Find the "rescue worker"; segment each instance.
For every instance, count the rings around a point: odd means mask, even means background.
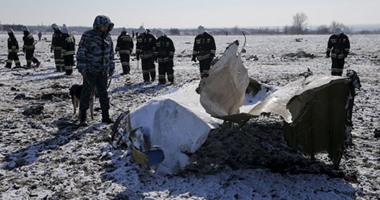
[[[24,43],[23,47],[23,51],[25,54],[27,64],[26,68],[30,68],[32,67],[31,64],[32,62],[36,64],[35,67],[39,67],[40,65],[40,63],[38,59],[34,57],[35,45],[36,41],[35,41],[33,36],[31,32],[29,31],[28,27],[24,26],[22,28],[24,36],[23,37],[23,41]]]
[[[81,94],[79,111],[80,111],[80,126],[86,126],[86,112],[89,107],[89,101],[92,94],[93,96],[95,87],[98,95],[102,113],[102,122],[107,123],[113,123],[113,119],[110,119],[109,112],[110,106],[107,89],[108,76],[112,76],[115,68],[114,55],[114,48],[112,39],[110,33],[114,26],[109,17],[102,15],[97,15],[93,24],[93,29],[84,32],[79,43],[79,45],[76,56],[77,60],[77,69],[82,74],[83,80],[83,88]]]
[[[51,26],[54,32],[52,36],[51,51],[52,52],[54,52],[54,56],[56,69],[56,72],[62,72],[64,71],[64,67],[62,53],[62,47],[63,41],[62,32],[60,28],[57,24],[53,23]]]
[[[74,62],[75,48],[75,40],[74,36],[70,33],[69,28],[64,25],[63,24],[62,31],[63,42],[62,47],[62,51],[64,63],[65,74],[67,75],[71,75],[73,71]]]
[[[42,37],[42,33],[40,31],[38,34],[39,41],[41,41]]]
[[[333,35],[330,36],[328,42],[326,53],[326,57],[329,58],[331,55],[332,64],[331,71],[331,75],[336,76],[341,76],[343,72],[344,62],[345,64],[345,58],[348,56],[350,48],[350,44],[348,36],[344,34],[342,30],[340,28],[336,28]]]
[[[143,78],[145,83],[154,82],[155,78],[156,78],[156,74],[154,60],[155,62],[154,52],[154,48],[156,44],[156,39],[153,35],[148,32],[150,31],[146,31],[144,27],[141,26],[139,29],[139,34],[137,38],[136,47],[136,57],[138,61],[141,59]]]
[[[213,36],[206,32],[204,27],[199,25],[198,29],[198,33],[199,33],[195,38],[193,49],[192,61],[196,62],[197,60],[199,61],[201,78],[207,77],[208,76],[208,72],[211,66],[212,61],[215,56],[216,48],[215,40],[214,40]]]
[[[169,82],[172,84],[174,83],[174,75],[173,64],[173,60],[175,49],[173,42],[170,38],[166,36],[161,30],[157,31],[157,37],[158,37],[156,41],[155,51],[154,53],[158,63],[158,70],[159,74],[158,79],[159,84],[165,84],[166,82],[166,75]]]
[[[19,58],[17,54],[19,51],[19,45],[14,33],[13,29],[9,28],[7,32],[8,32],[8,36],[9,36],[7,45],[8,47],[8,55],[7,62],[5,66],[7,68],[11,68],[13,60],[15,63],[16,67],[21,67]]]
[[[122,71],[121,75],[129,74],[130,72],[130,54],[131,54],[134,47],[133,41],[132,37],[128,34],[126,28],[123,27],[122,30],[121,34],[118,36],[117,43],[115,51],[119,53],[121,63],[123,72]]]

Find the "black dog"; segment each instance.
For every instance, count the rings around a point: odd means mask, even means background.
[[[69,92],[71,97],[72,102],[74,110],[74,115],[76,114],[76,110],[78,107],[80,102],[80,98],[83,86],[84,85],[73,84],[75,85],[72,85]],[[92,94],[89,103],[90,111],[91,115],[91,119],[94,119],[94,113],[93,115],[94,107],[94,102],[95,96],[96,95]],[[80,113],[78,114],[80,115]],[[80,118],[80,116],[78,117]]]

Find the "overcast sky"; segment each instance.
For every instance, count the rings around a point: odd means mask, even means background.
[[[135,28],[143,25],[147,28],[195,28],[202,24],[205,28],[255,27],[281,26],[291,25],[293,16],[297,13],[303,12],[308,16],[307,24],[312,26],[319,25],[330,25],[333,20],[346,25],[369,24],[380,24],[380,0],[185,0],[132,0],[43,0],[0,0],[0,23],[5,24],[50,25],[55,22],[60,25],[65,23],[69,26],[91,26],[96,15],[108,15],[115,24],[115,27],[124,27]]]

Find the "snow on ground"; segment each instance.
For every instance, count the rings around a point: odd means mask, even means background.
[[[175,66],[175,85],[159,86],[155,83],[143,85],[140,65],[132,59],[132,71],[129,77],[119,75],[122,66],[117,62],[117,72],[113,77],[109,92],[111,100],[111,115],[116,119],[119,114],[129,109],[132,113],[140,108],[144,103],[149,104],[153,98],[160,99],[163,94],[169,95],[201,113],[201,118],[209,122],[213,128],[202,146],[194,153],[185,152],[192,163],[176,175],[147,174],[136,164],[130,162],[130,155],[123,149],[111,149],[108,135],[111,126],[100,123],[101,116],[98,101],[96,101],[95,120],[91,121],[89,127],[78,127],[68,94],[69,87],[75,83],[81,83],[81,78],[76,70],[72,76],[55,73],[54,60],[49,46],[50,42],[42,41],[37,44],[36,57],[42,61],[42,67],[36,70],[11,70],[0,67],[0,118],[1,122],[0,129],[0,199],[163,199],[377,199],[380,193],[380,152],[379,147],[380,113],[379,80],[380,62],[378,46],[380,39],[380,35],[350,35],[351,51],[345,68],[356,70],[362,81],[362,88],[355,100],[354,115],[353,144],[347,148],[338,170],[333,168],[330,161],[325,154],[320,154],[315,161],[288,147],[283,137],[282,128],[282,121],[279,116],[262,117],[250,120],[245,127],[218,127],[220,121],[209,117],[202,109],[196,99],[200,97],[195,92],[195,88],[199,81],[198,63],[190,62],[194,36],[172,36],[176,47]],[[330,59],[323,58],[329,36],[325,35],[315,36],[248,36],[246,50],[242,57],[251,77],[270,87],[281,87],[300,78],[299,74],[310,69],[316,74],[330,74]],[[237,39],[243,42],[243,36],[216,36],[217,52],[222,53],[227,45]],[[7,34],[0,34],[0,63],[5,65],[7,52],[6,45]],[[315,58],[293,57],[290,54],[296,54],[301,50],[310,54],[314,54]],[[139,124],[152,124],[152,116],[147,116],[146,121],[136,118]],[[22,113],[31,108],[36,114],[28,116]],[[21,63],[25,65],[25,56],[20,52]],[[22,46],[22,34],[16,36]],[[199,127],[194,125],[191,131],[197,131]],[[302,37],[301,43],[294,40]],[[191,137],[182,135],[185,139]]]

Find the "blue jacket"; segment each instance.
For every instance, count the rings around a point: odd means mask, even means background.
[[[86,70],[92,72],[105,72],[114,71],[115,67],[113,42],[109,33],[103,33],[96,29],[92,29],[85,32],[83,34],[80,41],[76,56],[77,64],[78,71]]]

